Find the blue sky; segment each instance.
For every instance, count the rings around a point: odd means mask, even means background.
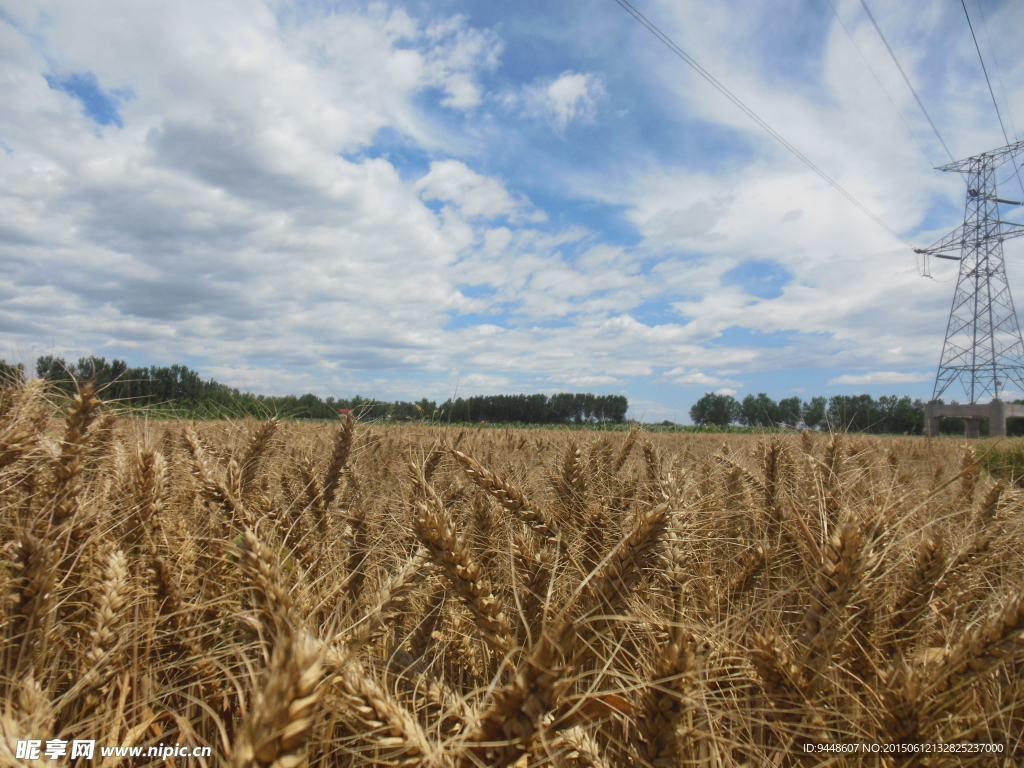
[[[449,0],[407,3],[81,0],[77,3],[0,1],[0,357],[30,362],[39,354],[120,356],[135,364],[188,363],[207,376],[256,392],[441,399],[454,394],[577,390],[627,395],[638,418],[686,421],[688,408],[707,390],[781,397],[863,392],[929,397],[954,284],[951,262],[932,263],[934,280],[923,279],[911,251],[842,198],[685,65],[613,2],[516,3]],[[791,143],[904,237],[925,246],[962,222],[962,180],[932,169],[948,159],[857,0],[749,3],[647,1],[637,7]],[[874,0],[868,3],[946,142],[957,159],[1004,144],[960,3],[948,0],[906,4]],[[1024,130],[1024,67],[1015,36],[1024,25],[1020,3],[968,0],[1008,133]],[[1024,250],[1018,240],[1005,246],[1011,286],[1024,279]]]

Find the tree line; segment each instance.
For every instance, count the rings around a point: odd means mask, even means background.
[[[817,396],[805,401],[798,397],[785,398],[777,402],[764,393],[746,395],[741,401],[730,395],[713,393],[707,393],[690,408],[690,416],[694,424],[724,426],[735,424],[751,427],[765,428],[786,426],[795,428],[843,430],[881,434],[923,434],[925,428],[924,401],[906,396],[884,396],[874,399],[869,395],[837,395],[830,397]],[[940,428],[943,433],[963,435],[964,425],[961,419],[946,418],[941,421]],[[1010,419],[1007,426],[1009,434],[1024,434],[1024,425]]]
[[[586,422],[621,423],[625,420],[629,402],[625,396],[611,395],[596,395],[588,393],[560,393],[549,396],[542,394],[531,394],[478,396],[446,400],[440,407],[456,421],[516,422],[538,424],[582,423]]]
[[[320,397],[315,394],[272,396],[244,392],[211,379],[203,379],[199,373],[183,365],[132,367],[122,360],[91,356],[72,362],[51,355],[37,358],[35,375],[70,396],[81,382],[92,381],[105,400],[133,407],[168,408],[195,416],[248,416],[263,418],[272,415],[288,418],[333,419],[342,408],[351,411],[366,419],[427,420],[546,424],[600,422],[622,423],[628,408],[627,397],[580,393],[502,395],[449,399],[440,405],[426,398],[414,402],[400,401],[390,402],[356,396],[350,398]],[[25,380],[24,367],[0,360],[0,380]]]

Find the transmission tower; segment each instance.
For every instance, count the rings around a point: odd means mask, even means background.
[[[1024,392],[1024,347],[1005,271],[1002,241],[1024,235],[1024,225],[1001,221],[998,205],[1022,205],[1016,201],[998,198],[995,176],[995,170],[1024,150],[1024,140],[943,166],[937,170],[958,172],[966,175],[967,193],[963,225],[928,248],[914,250],[918,253],[961,262],[932,398],[934,402],[955,383],[959,383],[972,404],[988,396],[998,401],[1000,391],[1012,381]]]

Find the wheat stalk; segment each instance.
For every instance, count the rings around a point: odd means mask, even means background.
[[[15,547],[12,565],[14,594],[12,631],[10,635],[12,642],[5,650],[8,671],[13,674],[19,671],[34,670],[37,676],[41,673],[46,660],[46,649],[49,643],[55,608],[54,592],[57,582],[57,556],[49,544],[25,533]]]
[[[97,416],[100,403],[91,384],[85,384],[74,397],[71,409],[66,416],[66,425],[59,459],[54,463],[51,495],[54,501],[52,520],[60,526],[74,517],[79,507],[79,498],[82,491],[82,474],[85,468],[85,460],[89,445],[89,427]]]
[[[106,446],[103,412],[56,421],[47,384],[31,382],[0,395],[0,638],[0,763],[19,764],[11,738],[96,738],[100,743],[210,745],[218,763],[258,766],[400,765],[553,767],[789,764],[803,741],[1002,741],[1011,763],[1021,748],[1022,617],[1020,515],[1024,493],[989,477],[952,441],[864,436],[805,436],[807,460],[789,471],[803,437],[640,434],[573,431],[572,440],[539,430],[473,429],[450,436],[447,426],[379,422],[360,426],[344,458],[346,425],[305,424],[210,423],[170,424],[154,441],[152,424],[123,413]],[[55,467],[65,462],[75,509],[56,527]],[[672,646],[681,626],[700,638],[700,670],[694,645]],[[409,486],[404,467],[415,456],[426,458]],[[635,464],[636,442],[650,444]]]
[[[456,534],[454,526],[440,498],[423,477],[421,469],[412,465],[414,484],[422,496],[414,507],[414,529],[427,551],[429,557],[445,576],[473,615],[478,627],[499,653],[504,654],[514,645],[513,631],[498,596],[493,593],[491,580],[487,578],[482,567],[473,557],[465,541]]]
[[[804,617],[804,631],[799,638],[804,650],[802,661],[812,677],[819,673],[829,660],[831,652],[839,634],[847,606],[855,601],[865,563],[865,536],[860,526],[853,522],[848,522],[830,537],[825,555],[825,561],[811,596],[812,601]]]
[[[667,533],[673,506],[669,501],[637,512],[631,529],[602,562],[595,573],[586,595],[590,606],[599,606],[610,612],[615,612],[626,599],[645,570],[650,568],[656,560],[657,551]]]
[[[10,424],[0,438],[0,469],[14,463],[28,454],[38,444],[38,432],[33,426],[23,426],[19,424]]]
[[[939,580],[946,566],[946,546],[941,538],[931,537],[924,540],[920,546],[914,568],[901,593],[896,602],[892,617],[891,625],[898,637],[904,637],[908,635],[927,608],[931,601],[932,592]]]
[[[347,629],[340,638],[344,644],[344,653],[340,655],[340,659],[346,659],[367,643],[392,619],[402,611],[408,609],[407,600],[409,592],[426,574],[427,550],[419,549],[405,562],[401,568],[378,589],[368,601],[369,607],[357,624]]]
[[[523,493],[514,484],[486,468],[474,459],[460,451],[452,449],[451,452],[470,479],[499,502],[503,508],[522,521],[543,538],[554,541],[559,539],[559,531],[557,525],[549,517],[529,503]]]
[[[796,661],[789,645],[771,630],[753,634],[754,647],[749,654],[750,660],[759,677],[764,691],[777,709],[790,715],[802,707],[806,699],[809,687],[803,666]]]
[[[122,616],[129,594],[129,577],[127,556],[120,550],[116,550],[108,557],[104,573],[104,580],[100,585],[95,609],[94,628],[89,634],[90,646],[84,655],[83,662],[75,687],[77,691],[76,698],[83,698],[86,707],[95,706],[98,702],[97,690],[103,688],[117,671],[113,661],[119,640],[118,626],[123,620]]]
[[[582,453],[575,441],[570,441],[561,462],[559,474],[552,479],[556,495],[563,509],[567,511],[572,519],[579,518],[586,507],[587,501],[587,481]]]
[[[676,765],[683,756],[683,740],[680,736],[679,729],[684,715],[693,709],[694,705],[687,696],[694,684],[693,675],[696,668],[696,649],[692,636],[685,632],[673,629],[669,634],[669,639],[661,649],[655,666],[654,677],[640,698],[640,711],[637,723],[636,751],[650,766]]]
[[[333,444],[331,456],[324,474],[322,485],[322,496],[325,507],[330,507],[335,498],[336,492],[344,473],[347,469],[355,434],[355,419],[350,412],[343,421],[341,426],[336,432]]]
[[[297,619],[292,599],[281,570],[278,558],[272,549],[263,544],[251,529],[246,529],[238,549],[240,563],[253,587],[254,600],[259,609],[264,626],[270,637],[288,636],[297,623]]]
[[[308,635],[299,633],[276,646],[267,675],[258,690],[232,755],[232,765],[237,768],[299,768],[307,764],[307,738],[315,717],[319,693],[317,687],[321,680],[321,665],[316,644]]]
[[[207,501],[224,509],[228,514],[233,524],[237,525],[248,526],[252,523],[248,512],[237,495],[237,488],[233,491],[230,486],[217,479],[208,461],[206,449],[190,424],[184,427],[184,438],[193,458],[192,473],[198,483],[200,494]],[[242,474],[236,462],[231,473],[237,484]]]
[[[238,496],[247,497],[252,491],[257,478],[261,463],[269,450],[274,436],[279,426],[278,418],[271,418],[252,433],[238,463],[240,470],[240,476],[238,484]]]
[[[636,442],[640,431],[639,426],[633,426],[622,445],[621,449],[617,455],[612,468],[614,473],[619,473],[625,465]]]
[[[136,453],[135,472],[136,476],[135,489],[135,500],[126,533],[128,548],[133,554],[143,551],[152,556],[156,554],[157,542],[161,516],[165,508],[168,484],[167,465],[161,453],[151,449],[141,449]]]
[[[555,765],[586,768],[610,768],[610,764],[605,760],[604,751],[594,737],[581,726],[573,726],[559,732],[554,740],[555,760]]]
[[[535,642],[531,649],[520,657],[510,683],[494,692],[487,707],[481,714],[475,728],[470,732],[459,762],[460,768],[483,764],[500,768],[515,763],[532,748],[535,739],[542,729],[545,717],[557,707],[560,696],[567,686],[567,676],[571,668],[564,660],[577,628],[572,620],[553,622]]]
[[[995,666],[1020,654],[1024,648],[1024,589],[1003,598],[1000,605],[946,652],[929,685],[929,689],[946,695],[938,698],[932,709],[939,710],[951,707],[956,700],[953,695],[964,685],[987,673]]]
[[[413,715],[397,702],[357,662],[350,662],[332,681],[333,687],[341,693],[345,703],[343,715],[358,738],[372,746],[382,764],[419,765],[429,768],[442,768],[450,763],[431,741]]]

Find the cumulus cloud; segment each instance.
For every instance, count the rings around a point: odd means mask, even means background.
[[[886,369],[931,366],[937,361],[951,290],[949,283],[922,281],[910,248],[895,250],[897,242],[767,137],[756,125],[685,69],[661,65],[664,52],[655,46],[647,60],[674,98],[680,122],[696,117],[732,127],[732,142],[755,152],[756,160],[704,169],[699,157],[681,159],[675,166],[656,161],[636,172],[627,185],[599,185],[583,174],[580,186],[608,203],[623,205],[649,248],[667,255],[656,269],[666,291],[687,297],[672,303],[694,342],[705,343],[730,335],[760,349],[744,370],[829,367]],[[765,70],[763,20],[756,14],[737,19],[734,5],[704,6],[705,15],[678,6],[666,14],[676,22],[668,32],[701,62],[714,62],[713,73],[872,210],[905,234],[922,227],[939,204],[952,213],[941,228],[913,236],[917,243],[926,244],[957,224],[964,197],[961,181],[934,173],[918,146],[920,137],[910,135],[840,28],[821,44],[821,70],[796,73]],[[960,104],[964,114],[943,124],[945,136],[956,135],[959,147],[989,147],[1002,143],[996,134],[982,138],[983,112],[969,109],[951,82],[933,79],[918,50],[904,52],[929,82],[937,104]],[[730,272],[760,262],[778,263],[789,277],[773,297],[751,294],[748,286],[729,284]],[[916,16],[891,9],[890,26],[947,34],[942,10],[930,5],[927,14]],[[734,37],[735,55],[724,57],[716,51],[727,28]],[[860,44],[878,37],[864,18],[855,25]],[[966,65],[970,44],[955,43],[953,59]],[[757,338],[788,341],[764,348]],[[917,105],[905,104],[910,115]]]
[[[465,217],[474,218],[480,217],[489,219],[508,217],[514,221],[527,220],[537,222],[547,219],[542,211],[530,210],[532,207],[526,199],[514,199],[500,180],[473,172],[464,162],[456,160],[445,160],[431,162],[429,172],[416,182],[414,187],[425,200],[438,200],[455,204]]]
[[[904,373],[888,371],[881,371],[862,374],[848,374],[831,379],[828,384],[867,385],[890,383],[912,383],[932,380],[934,376],[927,374]]]
[[[557,131],[563,132],[572,121],[592,122],[595,118],[598,110],[598,103],[607,96],[603,78],[597,73],[580,73],[568,71],[551,80],[542,80],[525,87],[520,98],[525,114],[547,119]]]
[[[0,93],[6,117],[0,137],[0,324],[7,344],[21,355],[107,353],[142,363],[188,361],[220,379],[256,390],[444,397],[456,390],[587,388],[621,391],[652,404],[712,388],[731,393],[767,370],[805,369],[836,385],[917,384],[938,358],[952,284],[920,280],[911,254],[761,133],[715,91],[677,66],[639,29],[609,56],[574,64],[575,50],[522,64],[523,48],[506,55],[508,26],[487,30],[461,16],[424,20],[402,6],[179,0],[134,5],[102,0],[56,3],[8,4],[0,19]],[[933,172],[912,137],[874,82],[839,27],[829,24],[782,56],[763,32],[771,9],[737,13],[738,3],[661,4],[666,31],[872,210],[923,245],[943,234],[962,212],[963,183]],[[995,147],[987,89],[971,80],[978,64],[970,42],[944,28],[940,3],[917,13],[894,3],[882,26],[906,30],[905,40],[933,40],[949,65],[941,73],[903,50],[958,154]],[[990,20],[996,46],[1012,45],[1021,10],[1005,3]],[[1022,64],[1003,71],[1010,102],[1024,99]],[[587,122],[604,143],[566,142],[562,136]],[[859,44],[874,45],[870,27],[848,18]],[[673,151],[654,146],[656,135],[672,135]]]
[[[668,378],[675,384],[687,384],[711,387],[735,386],[740,386],[739,382],[734,381],[716,376],[712,376],[697,370],[691,370],[684,368],[676,368],[665,372],[664,376]]]
[[[550,382],[561,387],[570,387],[575,388],[614,385],[624,383],[622,379],[614,376],[604,375],[570,375],[560,375],[548,377]]]
[[[426,56],[426,71],[428,82],[439,85],[446,92],[441,104],[451,108],[465,111],[478,106],[482,99],[482,90],[477,78],[480,72],[498,68],[504,43],[491,31],[469,27],[466,18],[460,14],[431,26],[426,31],[426,37],[433,43]]]
[[[249,360],[280,365],[398,370],[422,368],[439,342],[424,329],[438,327],[461,296],[441,274],[473,236],[422,206],[391,164],[382,159],[346,161],[340,150],[370,142],[378,128],[391,124],[418,136],[430,132],[410,104],[415,94],[447,72],[469,72],[478,58],[479,39],[455,21],[448,30],[426,32],[401,12],[327,16],[289,24],[229,3],[216,6],[217,23],[199,25],[182,2],[119,10],[124,26],[110,23],[115,13],[100,2],[85,2],[59,14],[40,30],[0,22],[8,41],[3,96],[13,117],[0,161],[7,221],[3,286],[21,298],[20,319],[36,331],[25,342],[60,339],[56,351],[139,348],[158,361],[203,358],[244,371]],[[122,104],[121,122],[79,108],[83,86],[98,83],[107,88],[131,86],[136,98]],[[54,61],[63,70],[97,74],[72,82],[45,77]],[[34,48],[34,34],[48,40],[46,54]],[[288,387],[286,377],[275,378],[266,388]]]
[[[655,422],[678,419],[685,414],[677,409],[666,407],[663,403],[643,398],[631,398],[629,401],[628,418],[646,422]]]
[[[513,383],[513,379],[507,376],[478,373],[471,373],[458,379],[456,389],[452,392],[452,396],[491,393],[498,391],[506,391]]]

